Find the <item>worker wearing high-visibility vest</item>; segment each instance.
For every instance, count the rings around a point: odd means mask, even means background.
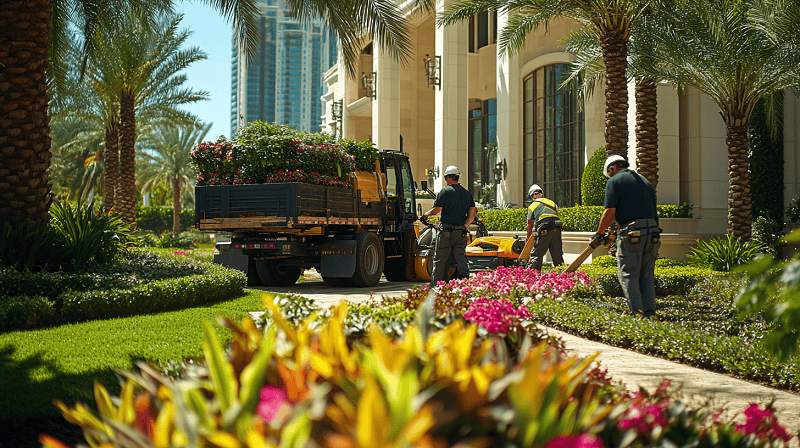
[[[534,183],[527,192],[534,202],[528,207],[527,217],[528,221],[526,242],[536,229],[536,234],[530,262],[530,267],[537,270],[541,269],[545,255],[549,249],[554,266],[564,264],[561,233],[563,224],[558,217],[558,206],[551,200],[543,197],[543,189]]]

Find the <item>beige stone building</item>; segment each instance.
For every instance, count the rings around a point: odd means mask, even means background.
[[[495,195],[498,203],[524,205],[528,186],[534,182],[544,187],[545,195],[565,207],[580,203],[580,178],[587,159],[604,143],[604,95],[601,85],[581,108],[575,92],[558,89],[560,75],[574,58],[558,43],[579,25],[566,19],[551,22],[548,30],[537,30],[528,37],[524,49],[512,57],[499,53],[494,39],[508,17],[487,13],[455,26],[435,27],[434,17],[412,16],[411,34],[414,50],[408,61],[398,62],[385,55],[380,46],[365,41],[359,63],[360,74],[356,79],[348,78],[341,62],[326,72],[327,91],[323,96],[322,130],[349,138],[370,139],[380,148],[399,150],[409,154],[416,181],[428,180],[435,192],[443,185],[441,173],[447,165],[457,165],[462,172],[461,181],[478,199],[484,186],[494,184],[498,165],[506,165]],[[658,203],[692,205],[694,218],[681,224],[681,234],[722,234],[726,231],[728,186],[727,153],[724,124],[712,99],[691,89],[681,98],[670,84],[658,86],[659,167]],[[800,167],[798,131],[800,101],[789,93],[785,101],[784,172],[786,204],[798,196]],[[629,88],[629,160],[635,163],[635,104],[632,84]]]

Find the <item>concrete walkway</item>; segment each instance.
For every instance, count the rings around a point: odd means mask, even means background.
[[[741,411],[751,403],[766,403],[774,398],[779,422],[795,435],[800,431],[800,395],[779,390],[716,373],[588,340],[553,329],[548,329],[550,333],[563,339],[570,355],[587,357],[599,352],[597,360],[601,366],[608,369],[608,374],[616,381],[620,381],[630,390],[636,391],[641,386],[652,392],[664,379],[671,379],[674,385],[680,384],[688,402],[698,404],[706,401],[705,397],[711,397],[715,406],[726,408],[723,418],[730,419],[741,415]],[[268,287],[251,288],[276,293],[294,293],[313,300],[322,306],[332,306],[344,300],[354,303],[387,297],[397,297],[405,294],[416,283],[391,283],[383,280],[374,288],[353,288],[329,287],[322,282],[315,281],[314,272],[306,274],[309,281],[284,288]],[[790,446],[799,446],[796,436]]]

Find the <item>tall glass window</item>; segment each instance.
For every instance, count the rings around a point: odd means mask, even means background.
[[[562,208],[580,204],[580,182],[585,152],[585,140],[584,113],[578,109],[576,90],[558,88],[567,70],[567,64],[555,64],[538,68],[523,79],[524,100],[523,113],[524,157],[524,188],[522,196],[526,199],[526,204],[530,202],[527,192],[530,185],[536,183],[544,189],[545,197],[552,199]]]
[[[480,198],[480,193],[483,187],[494,182],[492,172],[496,162],[495,158],[496,153],[491,150],[487,151],[487,145],[496,142],[497,134],[496,109],[497,105],[495,98],[483,101],[474,100],[469,115],[469,158],[467,182],[460,182],[472,193],[476,200]]]

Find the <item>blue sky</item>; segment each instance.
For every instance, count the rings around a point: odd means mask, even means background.
[[[195,114],[205,123],[214,122],[205,140],[214,141],[218,135],[224,135],[230,138],[231,50],[232,26],[224,20],[216,10],[196,3],[183,2],[178,4],[177,8],[183,8],[184,19],[181,24],[183,28],[190,28],[194,32],[186,42],[187,46],[197,46],[207,54],[208,59],[193,64],[185,72],[188,78],[185,85],[195,90],[204,90],[210,93],[210,100],[184,106],[184,108]]]

